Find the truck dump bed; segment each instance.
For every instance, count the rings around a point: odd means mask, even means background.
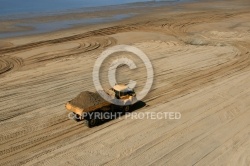
[[[103,107],[111,105],[110,103],[105,100],[97,93],[89,92],[90,91],[85,91],[83,92],[82,92],[77,96],[66,104],[66,106],[67,110],[71,111],[79,115],[82,115],[83,112],[89,112],[94,111]]]

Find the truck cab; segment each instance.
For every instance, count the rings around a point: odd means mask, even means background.
[[[136,96],[134,90],[125,85],[115,85],[112,89],[113,92],[114,90],[115,96],[117,99],[122,99],[124,100],[125,99],[131,99]]]

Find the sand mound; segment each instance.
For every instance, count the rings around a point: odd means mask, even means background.
[[[84,109],[86,109],[90,107],[96,106],[98,105],[107,103],[107,101],[106,101],[97,93],[95,93],[87,91],[84,91],[82,92],[72,100],[69,103],[77,107]]]

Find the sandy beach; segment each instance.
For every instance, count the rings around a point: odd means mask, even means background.
[[[250,2],[246,0],[230,1],[203,1],[182,3],[171,6],[160,6],[150,9],[150,7],[138,10],[132,8],[127,10],[98,13],[98,15],[107,15],[137,13],[133,17],[109,22],[81,25],[57,31],[33,35],[0,39],[0,164],[5,166],[22,165],[131,165],[228,165],[246,166],[250,164],[250,27]],[[83,91],[95,91],[92,79],[92,71],[96,60],[103,51],[118,44],[126,44],[140,49],[148,56],[154,69],[153,85],[147,96],[142,100],[146,105],[136,107],[133,112],[137,113],[154,112],[175,112],[181,113],[181,118],[177,120],[169,119],[140,119],[121,117],[90,129],[82,122],[76,122],[69,119],[64,104]],[[119,57],[129,56],[139,68],[132,72],[127,66],[121,68],[123,75],[118,75],[117,79],[121,82],[136,80],[138,84],[137,92],[143,87],[147,76],[145,68],[141,61],[135,56],[123,53],[110,57],[110,61]],[[80,13],[61,16],[40,17],[36,22],[70,18],[84,18],[88,16]],[[12,25],[10,19],[0,26],[1,31],[17,31]],[[104,67],[101,73],[104,84],[108,87],[107,81],[104,77],[108,69]]]

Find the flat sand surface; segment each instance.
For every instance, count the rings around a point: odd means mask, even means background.
[[[72,29],[48,34],[8,39],[1,39],[0,44],[0,160],[0,165],[6,166],[21,165],[121,165],[213,165],[250,165],[250,18],[250,3],[246,1],[206,2],[183,4],[179,10],[169,12],[169,7],[123,21],[114,23],[97,25],[90,27]],[[92,72],[95,61],[100,54],[106,49],[118,44],[127,44],[135,46],[145,52],[149,58],[154,68],[154,81],[151,91],[143,100],[146,105],[133,112],[180,112],[182,118],[178,120],[164,119],[135,119],[123,117],[105,123],[93,128],[89,128],[81,122],[76,122],[68,118],[65,103],[83,91],[95,91],[92,79]],[[146,77],[146,70],[140,69],[136,72],[132,72],[125,66],[124,76],[119,75],[118,79],[123,80],[132,79],[138,81],[138,90],[142,87]],[[139,58],[129,55],[136,63]],[[137,63],[138,67],[143,67],[143,63]]]

